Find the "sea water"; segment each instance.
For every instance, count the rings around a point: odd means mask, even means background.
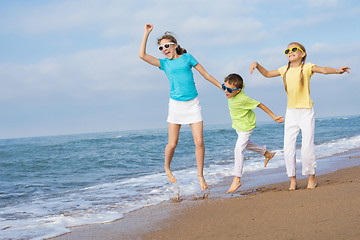
[[[188,196],[201,193],[197,173],[192,133],[188,126],[183,126],[180,133],[180,139],[172,164],[172,170],[178,181],[178,185],[170,184],[164,171],[164,149],[167,143],[167,129],[157,129],[44,137],[9,139],[0,139],[0,239],[40,239],[56,236],[70,231],[65,227],[107,222],[122,218],[125,213],[147,206],[155,205],[170,200],[180,191],[181,196]],[[215,185],[231,174],[234,158],[234,148],[237,137],[236,132],[228,125],[204,126],[204,138],[206,150],[204,175],[209,185]],[[343,152],[360,146],[360,116],[322,118],[316,119],[315,148],[317,158],[324,157]],[[251,139],[260,145],[265,145],[276,154],[269,164],[268,169],[283,169],[285,174],[283,155],[283,125],[272,122],[261,122],[253,133]],[[263,170],[263,157],[256,153],[247,151],[245,155],[244,174]],[[301,144],[301,134],[298,136],[298,149]]]

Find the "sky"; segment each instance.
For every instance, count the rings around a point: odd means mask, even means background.
[[[195,0],[175,1],[155,0],[149,1],[117,0],[18,0],[10,1],[0,0],[0,139],[27,137],[159,128],[167,128],[166,120],[169,97],[169,83],[164,72],[137,57],[146,22],[155,25],[148,39],[147,52],[157,58],[165,58],[157,48],[156,40],[166,31],[171,31],[177,39],[179,44],[195,57],[207,71],[221,83],[229,73],[238,73],[244,78],[246,95],[267,105],[276,115],[284,115],[287,101],[281,77],[267,79],[257,72],[249,75],[249,67],[255,60],[269,70],[275,70],[288,63],[283,51],[293,41],[302,43],[307,49],[307,61],[323,67],[351,66],[351,74],[335,75],[315,74],[311,80],[311,91],[316,117],[360,115],[359,73],[360,33],[359,21],[360,2],[356,0],[318,0],[296,1],[272,0],[232,1],[228,0],[216,1]],[[215,124],[231,124],[225,94],[205,79],[194,69],[194,76],[202,108],[205,127]],[[272,121],[270,117],[260,110],[255,109],[258,121]]]

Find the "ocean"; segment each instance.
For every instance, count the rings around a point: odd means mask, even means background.
[[[169,184],[164,169],[164,149],[167,143],[167,128],[143,130],[42,137],[10,139],[0,139],[0,239],[42,239],[56,236],[70,231],[67,227],[87,224],[108,222],[123,218],[125,214],[138,209],[171,200],[180,191],[180,196],[183,197],[203,194],[198,183],[192,134],[189,126],[183,126],[180,133],[180,139],[172,164],[172,172],[178,180],[178,184]],[[204,125],[204,139],[206,148],[204,174],[206,180],[211,188],[231,175],[234,157],[233,153],[237,135],[230,125]],[[316,118],[315,142],[317,159],[360,147],[360,116]],[[270,174],[272,170],[280,171],[286,176],[283,158],[283,125],[272,122],[259,122],[250,139],[260,145],[267,145],[268,150],[277,153],[266,169]],[[244,180],[249,173],[255,174],[264,170],[262,156],[248,150],[245,154]],[[301,134],[298,136],[298,150],[301,144]],[[300,150],[296,156],[300,157]]]

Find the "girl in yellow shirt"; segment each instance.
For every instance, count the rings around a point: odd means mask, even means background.
[[[341,67],[338,69],[327,67],[322,67],[309,63],[305,63],[307,54],[304,46],[296,42],[292,42],[284,52],[288,60],[288,64],[276,70],[268,71],[257,62],[252,63],[250,67],[250,74],[252,74],[255,68],[265,77],[269,78],[273,77],[282,76],[287,97],[287,108],[285,117],[284,150],[284,155],[287,174],[290,178],[290,185],[289,190],[296,190],[296,139],[300,129],[302,132],[302,145],[301,149],[302,169],[302,175],[309,175],[307,188],[311,189],[316,187],[315,173],[316,165],[314,149],[314,138],[315,120],[313,106],[313,102],[310,97],[310,78],[314,73],[331,74],[342,74],[345,72],[349,73],[350,67]]]

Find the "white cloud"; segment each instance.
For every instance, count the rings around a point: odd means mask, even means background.
[[[261,22],[255,19],[243,17],[230,17],[224,16],[217,18],[209,17],[191,16],[185,20],[181,27],[180,31],[185,34],[185,36],[189,38],[192,36],[201,36],[201,38],[194,38],[193,42],[197,44],[200,42],[204,45],[213,46],[218,46],[222,44],[226,44],[230,46],[236,44],[247,43],[257,41],[259,41],[266,36],[267,32],[263,28],[263,26]]]
[[[336,16],[335,13],[329,12],[331,13],[325,12],[327,13],[308,14],[293,18],[284,20],[282,18],[282,22],[276,27],[275,28],[276,33],[283,33],[292,34],[293,32],[294,31],[298,31],[295,29],[304,29],[309,30],[309,31],[313,29],[315,30],[317,26],[328,23],[331,20]],[[320,27],[319,30],[321,30]]]
[[[8,11],[0,16],[0,34],[10,46],[1,46],[0,67],[0,102],[4,107],[23,103],[35,105],[42,101],[46,103],[56,97],[57,105],[61,106],[66,105],[69,120],[71,113],[79,113],[73,118],[80,122],[83,112],[79,112],[79,108],[73,108],[72,104],[92,110],[92,103],[108,107],[109,113],[116,107],[121,116],[126,111],[128,122],[135,123],[129,113],[131,109],[143,107],[154,115],[159,115],[158,103],[154,107],[153,99],[145,104],[141,96],[157,98],[156,103],[164,102],[165,109],[169,86],[165,73],[137,58],[145,23],[152,23],[155,27],[148,40],[148,53],[159,58],[163,57],[156,47],[156,38],[168,30],[173,31],[180,44],[188,50],[205,68],[208,72],[222,82],[224,77],[229,73],[236,72],[243,76],[251,97],[262,99],[274,98],[274,102],[279,101],[278,94],[284,94],[281,78],[274,80],[267,80],[257,72],[249,76],[249,66],[253,61],[257,61],[269,70],[274,70],[287,63],[283,50],[290,41],[296,40],[305,44],[309,53],[308,60],[321,66],[339,67],[343,64],[353,68],[351,75],[316,76],[312,90],[319,99],[325,99],[330,93],[322,93],[323,85],[326,81],[332,84],[345,76],[344,88],[344,103],[352,95],[352,103],[356,97],[350,92],[359,87],[357,69],[360,68],[359,60],[356,54],[360,47],[357,29],[357,17],[360,8],[358,1],[326,1],[319,0],[293,4],[288,7],[283,1],[235,1],[229,0],[209,2],[204,0],[194,1],[170,1],[166,0],[146,1],[129,1],[71,0],[66,1],[29,1],[25,4],[7,7]],[[204,109],[217,104],[214,96],[218,91],[194,70]],[[60,115],[65,111],[60,107],[52,110]],[[38,108],[39,112],[45,112],[53,108],[49,103],[47,109]],[[221,121],[221,116],[215,116],[213,121]],[[62,131],[75,132],[67,129],[63,126]],[[325,113],[329,106],[322,106]],[[101,116],[104,120],[113,116]],[[132,103],[127,109],[121,107]],[[98,96],[108,97],[106,101]],[[22,117],[20,112],[15,118]],[[141,128],[148,127],[141,123]],[[337,24],[335,29],[332,24]]]
[[[11,32],[18,31],[29,34],[48,34],[57,32],[76,31],[91,31],[96,30],[100,25],[102,29],[105,25],[104,36],[109,30],[105,28],[109,23],[111,28],[115,22],[117,26],[124,28],[129,26],[123,22],[131,18],[131,12],[127,10],[133,5],[131,1],[107,1],[107,2],[92,0],[79,0],[75,1],[71,1],[49,2],[32,6],[28,4],[11,9],[9,13],[2,17],[4,20],[1,28]]]
[[[8,64],[0,65],[1,78],[4,82],[0,91],[1,99],[6,100],[22,98],[27,98],[35,96],[46,96],[52,93],[61,94],[73,97],[88,96],[98,92],[113,92],[117,91],[119,95],[126,95],[130,92],[135,90],[140,93],[147,90],[158,88],[148,79],[156,77],[156,71],[148,70],[146,65],[138,58],[136,46],[124,46],[117,48],[94,49],[92,50],[82,51],[67,55],[63,55],[45,59],[38,63],[32,64]]]
[[[329,8],[336,7],[340,4],[338,0],[307,0],[307,5],[308,3],[309,7],[324,7]]]

